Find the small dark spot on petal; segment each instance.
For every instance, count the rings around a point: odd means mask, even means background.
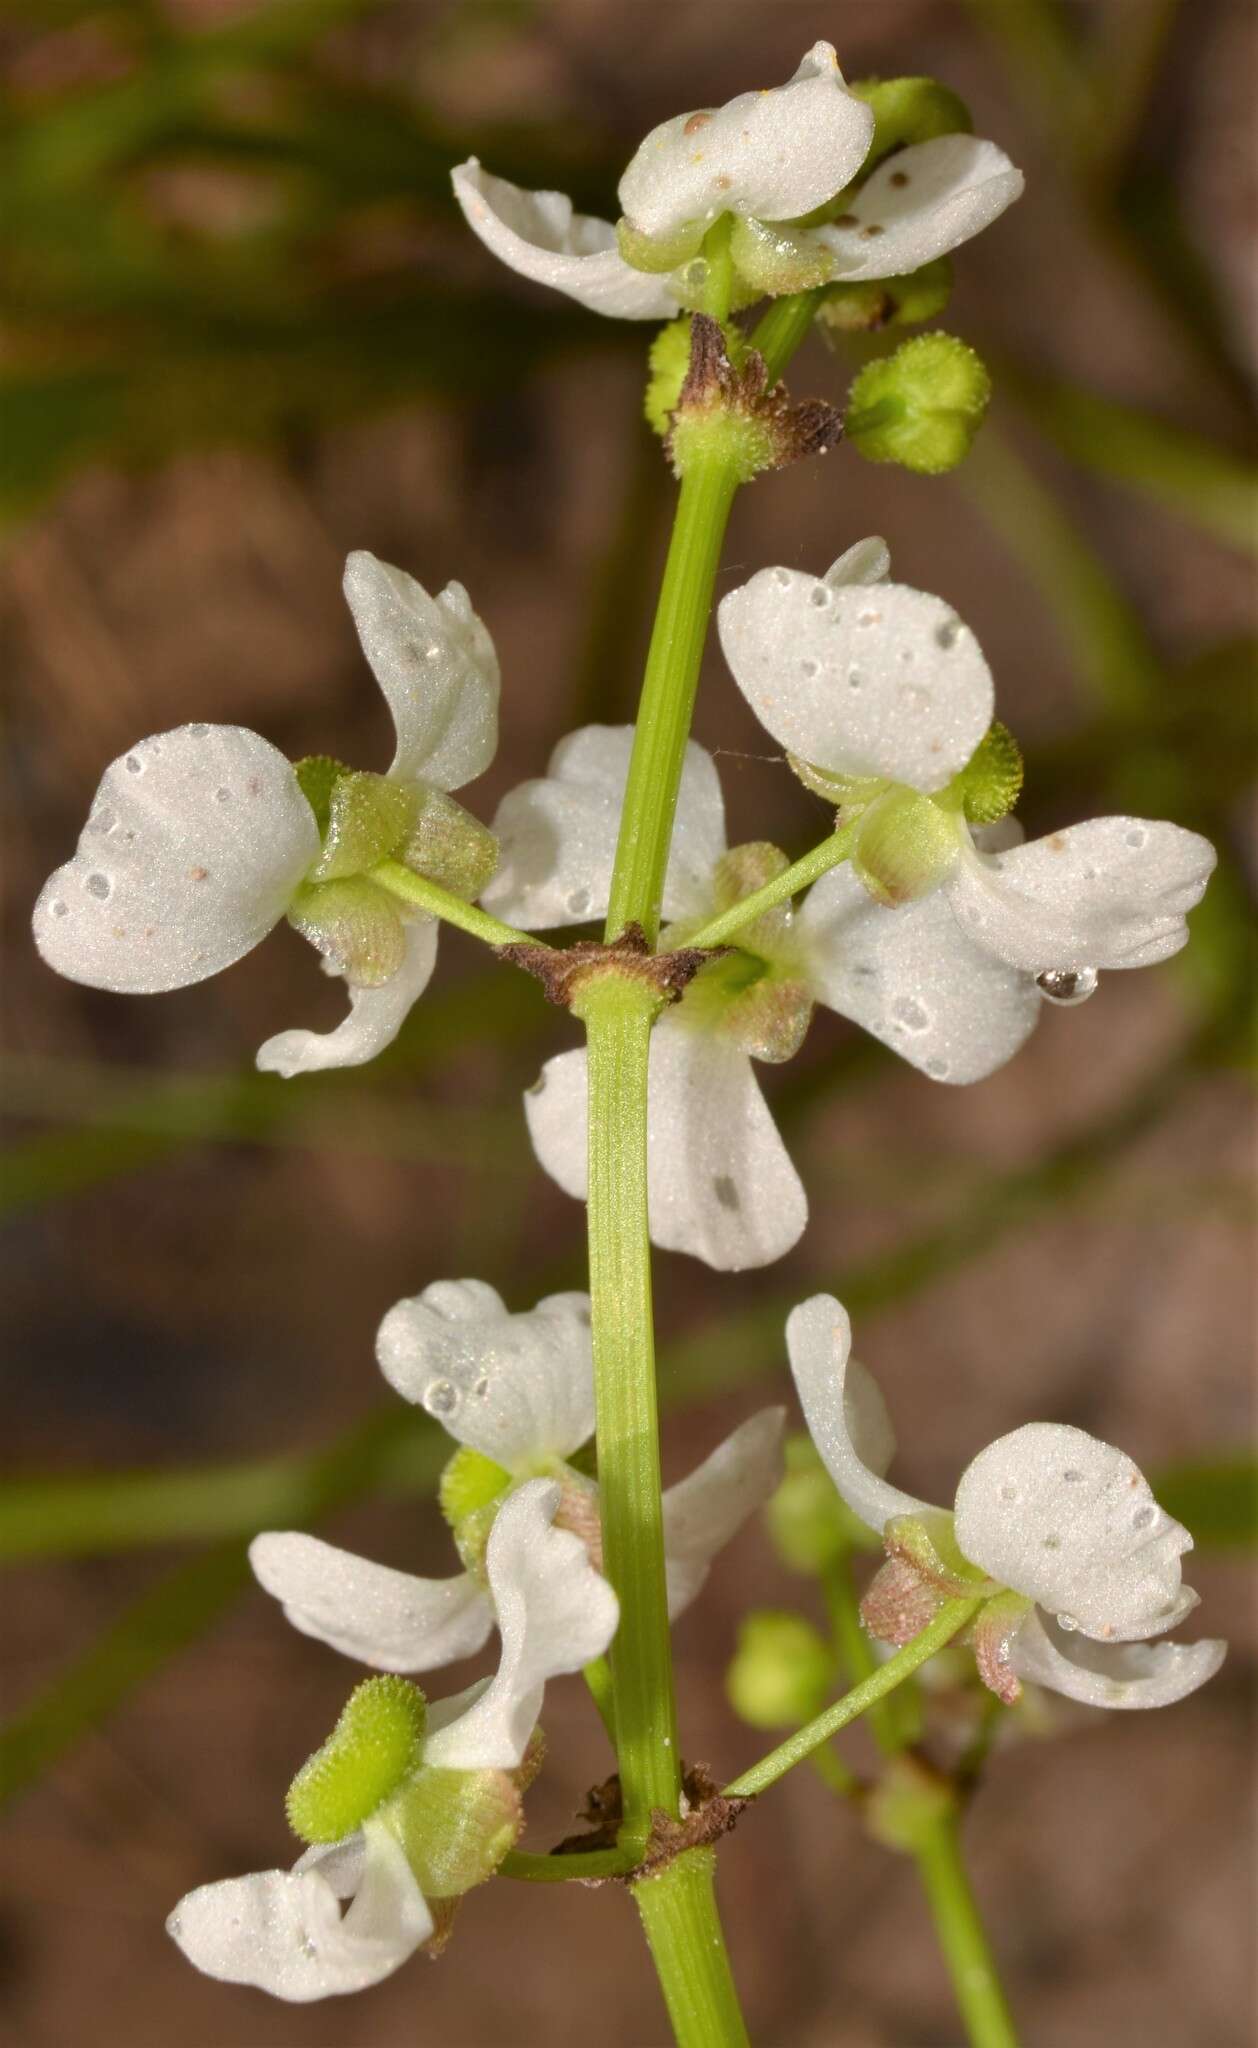
[[[740,1196],[734,1182],[729,1176],[721,1175],[713,1179],[713,1190],[718,1204],[723,1208],[732,1212],[738,1211],[741,1206]]]

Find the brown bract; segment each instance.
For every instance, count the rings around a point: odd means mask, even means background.
[[[655,990],[664,1002],[676,1002],[704,963],[728,948],[686,948],[654,954],[639,923],[630,923],[614,942],[580,941],[561,949],[530,942],[516,942],[495,949],[499,956],[538,978],[548,1000],[562,1007],[571,1007],[577,988],[594,974],[614,973],[643,982]]]
[[[658,1874],[684,1851],[711,1845],[734,1828],[743,1811],[753,1802],[747,1798],[724,1796],[705,1764],[683,1765],[682,1781],[684,1816],[675,1821],[658,1809],[653,1812],[651,1831],[642,1861],[631,1870],[614,1876],[580,1880],[588,1884],[635,1883]],[[589,1824],[589,1832],[565,1838],[552,1852],[556,1857],[616,1847],[622,1816],[621,1787],[615,1774],[590,1790],[579,1817]]]
[[[755,421],[765,433],[769,457],[764,467],[780,468],[807,457],[828,452],[841,439],[844,419],[838,410],[821,399],[810,399],[793,406],[783,383],[769,384],[766,362],[757,350],[748,350],[739,368],[732,364],[722,326],[706,313],[692,315],[690,365],[671,419],[673,425],[664,447],[672,459],[676,428],[684,415],[722,411]]]

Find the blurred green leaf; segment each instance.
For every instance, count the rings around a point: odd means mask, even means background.
[[[1152,1481],[1155,1495],[1163,1507],[1189,1530],[1198,1549],[1227,1548],[1258,1545],[1258,1458],[1237,1456],[1213,1461],[1206,1459],[1163,1468]]]

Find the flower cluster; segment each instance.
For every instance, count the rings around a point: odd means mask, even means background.
[[[831,283],[846,285],[907,276],[937,261],[991,224],[1022,192],[1022,175],[997,146],[964,132],[969,120],[960,102],[920,79],[848,88],[831,45],[820,41],[805,54],[793,78],[781,87],[740,95],[722,107],[681,113],[659,125],[643,140],[619,183],[620,224],[577,214],[560,193],[524,191],[468,160],[452,174],[456,195],[471,229],[508,267],[609,317],[666,321],[684,306],[703,306],[714,266],[727,251],[739,303]]]
[[[894,1644],[912,1639],[947,1597],[983,1595],[985,1602],[972,1631],[979,1672],[989,1688],[1007,1703],[1017,1699],[1024,1679],[1093,1706],[1140,1709],[1171,1704],[1203,1685],[1221,1666],[1226,1645],[1211,1639],[1189,1645],[1155,1642],[1197,1605],[1197,1595],[1182,1584],[1180,1558],[1192,1546],[1189,1534],[1159,1507],[1140,1471],[1124,1454],[1076,1427],[1035,1422],[995,1440],[963,1472],[951,1514],[894,1488],[863,1456],[848,1397],[851,1332],[847,1314],[835,1299],[821,1294],[795,1308],[786,1327],[791,1370],[812,1437],[845,1504],[884,1541],[889,1557],[866,1597],[862,1613],[872,1634]]]

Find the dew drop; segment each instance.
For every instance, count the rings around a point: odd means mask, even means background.
[[[714,1177],[713,1184],[713,1192],[720,1207],[732,1212],[738,1211],[741,1206],[740,1197],[736,1186],[731,1177],[724,1175]]]
[[[1068,1468],[1062,1471],[1062,1478],[1064,1482],[1073,1483],[1081,1481],[1084,1476],[1083,1472],[1077,1468]]]
[[[1065,1613],[1059,1613],[1056,1617],[1058,1626],[1065,1632],[1073,1632],[1078,1629],[1079,1623],[1074,1617]]]
[[[182,1931],[182,1916],[176,1912],[168,1916],[167,1927],[172,1937],[177,1938]]]
[[[51,915],[55,918],[64,918],[68,913],[68,905],[62,900],[56,900],[51,905]]]
[[[925,1072],[933,1078],[942,1079],[946,1078],[950,1070],[948,1060],[936,1057],[925,1062]]]
[[[458,1388],[450,1380],[438,1379],[429,1383],[422,1393],[422,1405],[432,1415],[442,1417],[452,1415],[459,1405],[460,1397]]]
[[[864,677],[863,672],[855,667],[848,672],[847,680],[849,688],[854,691],[858,691],[863,687]]]
[[[937,645],[945,650],[950,649],[956,644],[961,630],[961,621],[954,616],[942,622],[936,629],[934,637]]]
[[[1047,1000],[1059,1006],[1068,1007],[1083,1003],[1095,993],[1099,985],[1099,974],[1094,967],[1083,967],[1076,969],[1046,970],[1035,977],[1037,985]]]
[[[89,894],[99,900],[107,899],[111,892],[112,885],[109,877],[100,872],[94,872],[87,877],[86,888]]]
[[[221,804],[227,803],[231,800],[232,792],[227,786],[221,786],[215,790],[215,801]]]
[[[815,678],[819,672],[820,665],[816,659],[810,658],[801,659],[800,667],[801,673],[808,678]]]
[[[1156,1520],[1157,1510],[1153,1503],[1147,1503],[1136,1511],[1132,1518],[1132,1528],[1139,1530],[1147,1528]]]
[[[707,261],[700,257],[687,264],[682,275],[683,284],[689,291],[697,293],[705,287],[708,280],[710,267]]]
[[[931,1020],[930,1012],[917,999],[910,997],[901,997],[892,1006],[891,1013],[893,1020],[907,1030],[915,1033],[923,1031],[929,1027]]]
[[[126,756],[125,767],[128,773],[138,776],[144,772],[144,764],[141,758],[134,754]]]
[[[580,916],[588,910],[590,905],[590,891],[582,889],[573,892],[567,899],[566,907],[569,913],[575,916]]]
[[[773,572],[774,580],[780,588],[789,588],[792,581],[791,573],[784,568],[776,568]]]
[[[208,736],[210,729],[209,725],[205,723],[193,723],[186,728],[190,737],[201,738]]]
[[[1143,848],[1147,842],[1147,832],[1142,828],[1134,828],[1125,834],[1125,842],[1128,847],[1138,850]]]
[[[317,1946],[310,1936],[306,1935],[301,1941],[300,1948],[302,1955],[308,1959],[313,1959],[317,1957],[318,1951]]]

